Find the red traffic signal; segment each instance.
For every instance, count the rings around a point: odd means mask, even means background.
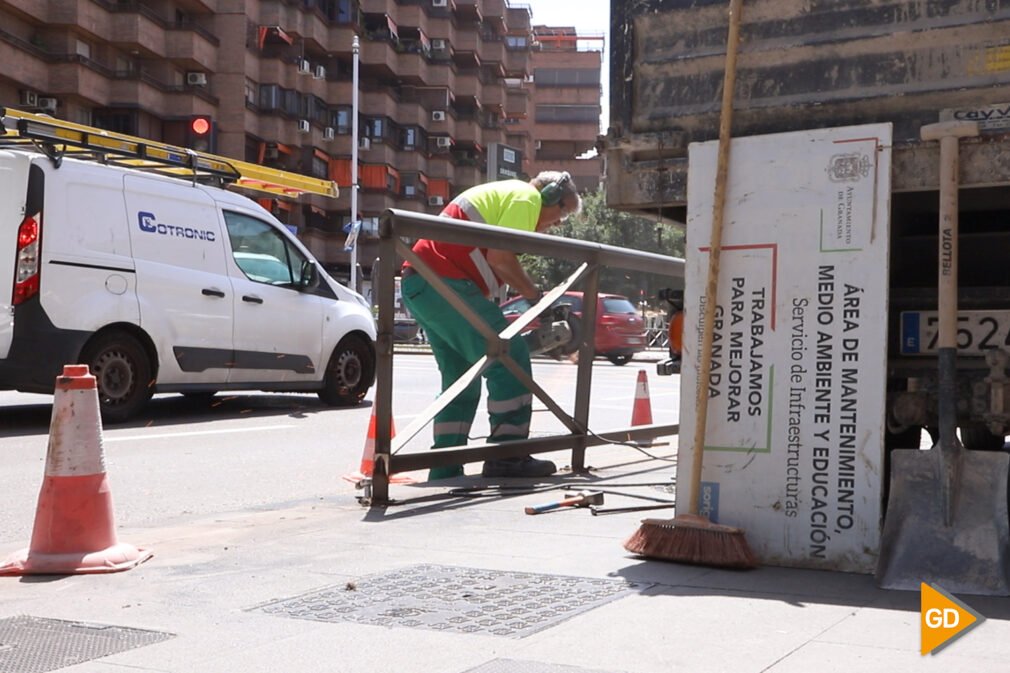
[[[210,152],[214,152],[214,123],[211,115],[194,115],[189,118],[187,129],[187,146],[197,151]]]
[[[203,115],[191,117],[190,124],[190,131],[196,136],[205,136],[209,134],[212,129],[212,121],[210,117],[211,116]]]

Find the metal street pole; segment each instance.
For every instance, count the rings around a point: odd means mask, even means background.
[[[358,210],[358,172],[359,128],[358,124],[359,90],[359,37],[354,35],[352,45],[352,147],[351,170],[351,203],[350,207],[351,213],[350,219],[352,223],[359,219]],[[356,239],[350,253],[350,281],[349,286],[352,291],[357,291],[357,254],[358,244]]]

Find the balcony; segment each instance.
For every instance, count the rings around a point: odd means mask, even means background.
[[[99,106],[107,106],[117,100],[113,93],[112,71],[89,60],[74,56],[69,56],[49,67],[48,88],[46,92],[58,97],[66,95],[83,96]]]
[[[467,70],[457,71],[453,91],[456,97],[468,97],[479,98],[482,87],[479,77],[479,71],[475,69]]]
[[[51,25],[74,26],[87,26],[89,30],[107,40],[110,36],[110,16],[108,11],[91,0],[64,0],[60,2],[40,2],[36,0],[8,0],[5,4],[14,8],[20,13],[32,16],[41,22]]]
[[[390,73],[396,73],[399,66],[399,55],[394,48],[389,42],[377,40],[362,40],[360,47],[360,58],[361,64],[386,70]]]
[[[480,93],[480,99],[483,105],[487,107],[503,107],[505,102],[505,88],[501,81],[498,80],[484,85]]]
[[[530,73],[530,53],[528,50],[516,49],[506,49],[504,60],[504,67],[509,76],[514,77],[524,77]]]
[[[166,57],[179,62],[181,66],[188,69],[217,71],[217,61],[218,45],[216,38],[212,42],[204,33],[180,28],[169,30],[167,34],[166,49]]]
[[[482,39],[478,53],[482,61],[486,63],[504,63],[506,59],[506,49],[504,40],[498,39]]]
[[[152,54],[159,57],[165,57],[167,53],[167,39],[166,30],[159,20],[146,14],[124,13],[117,12],[113,16],[109,42],[128,50]]]
[[[507,89],[506,98],[504,105],[505,113],[506,117],[512,117],[519,118],[527,116],[529,112],[529,97],[528,92],[524,89],[517,90]]]

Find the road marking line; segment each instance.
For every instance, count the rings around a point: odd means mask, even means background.
[[[180,437],[247,432],[255,432],[267,430],[272,430],[289,429],[295,427],[294,425],[272,425],[270,426],[262,426],[242,428],[200,431],[186,432],[153,434],[109,437],[108,436],[102,437],[104,442],[156,439],[165,438],[176,438]]]

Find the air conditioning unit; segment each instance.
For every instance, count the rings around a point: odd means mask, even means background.
[[[275,160],[279,158],[279,147],[275,144],[267,144],[264,150],[264,160]]]
[[[447,47],[447,40],[439,38],[435,38],[431,40],[431,48],[434,50],[445,50]]]
[[[54,97],[38,97],[38,107],[47,112],[55,112],[58,105],[58,99]]]
[[[359,148],[362,150],[369,150],[371,146],[370,138],[366,137],[362,137],[359,141]]]
[[[205,86],[208,82],[206,73],[200,72],[186,72],[186,84],[192,86]]]
[[[35,91],[22,90],[20,93],[20,97],[21,105],[31,107],[37,107],[38,103],[38,95]]]
[[[319,80],[326,78],[326,68],[322,65],[317,65],[313,72],[313,78]]]
[[[305,119],[300,119],[298,122],[298,133],[306,134],[310,132],[310,122]]]
[[[298,64],[298,74],[310,74],[311,70],[311,65],[308,60],[304,59],[299,59]]]
[[[444,206],[444,198],[441,196],[429,196],[428,199],[428,206]]]
[[[335,137],[335,131],[333,127],[325,127],[323,134],[324,140],[329,141],[333,140]]]
[[[442,148],[447,148],[451,147],[453,143],[451,138],[446,136],[436,137],[436,146]]]
[[[433,110],[431,114],[432,121],[446,121],[446,112],[443,110]]]
[[[447,7],[448,3],[448,0],[432,0],[432,6],[435,7]]]

